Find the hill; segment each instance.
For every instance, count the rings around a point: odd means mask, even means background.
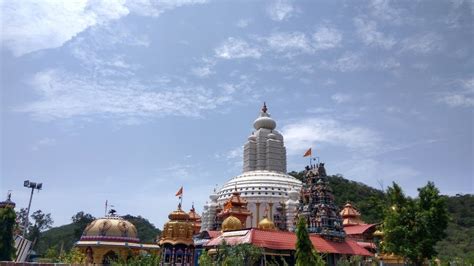
[[[38,254],[45,254],[47,249],[52,247],[58,251],[62,248],[66,251],[70,249],[76,241],[80,239],[80,234],[87,224],[81,223],[76,221],[70,224],[52,228],[42,233],[36,249]],[[135,225],[139,237],[142,243],[153,243],[157,237],[161,234],[161,230],[156,227],[146,219],[140,216],[134,216],[127,214],[123,218]]]

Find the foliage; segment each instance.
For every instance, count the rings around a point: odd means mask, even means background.
[[[0,261],[11,261],[15,254],[15,252],[13,233],[15,226],[16,219],[16,215],[13,208],[8,207],[0,209]]]
[[[308,232],[305,218],[301,217],[298,222],[296,233],[297,237],[296,248],[296,266],[317,265],[326,265],[322,259],[315,251]]]
[[[253,265],[262,257],[263,253],[262,249],[254,246],[250,244],[241,244],[233,246],[228,245],[224,242],[218,247],[216,257],[216,265],[229,266]]]
[[[72,216],[71,218],[75,226],[74,231],[74,240],[76,241],[80,239],[84,230],[87,226],[89,224],[96,218],[91,215],[91,214],[81,211]]]
[[[339,266],[346,266],[359,265],[363,262],[363,258],[359,256],[350,256],[348,257],[344,257],[338,260],[336,265]]]
[[[86,258],[85,254],[81,252],[78,248],[72,248],[70,251],[64,254],[59,257],[59,261],[63,263],[77,264],[81,264],[85,263]]]
[[[46,214],[41,211],[42,210],[36,210],[31,216],[34,222],[33,226],[28,229],[28,238],[33,241],[33,248],[35,248],[37,243],[37,241],[40,237],[42,232],[47,229],[49,229],[52,227],[53,221],[50,213]]]
[[[395,183],[387,191],[388,202],[390,207],[386,208],[383,226],[384,234],[384,243],[383,247],[386,252],[392,252],[408,259],[415,264],[421,264],[426,259],[430,259],[437,254],[434,248],[435,244],[445,236],[444,232],[447,226],[448,217],[445,200],[442,196],[439,195],[439,191],[431,181],[426,186],[418,189],[419,193],[418,198],[414,199],[409,198],[404,195],[402,189]]]
[[[459,264],[474,264],[474,195],[461,195],[457,195],[452,197],[445,197],[451,218],[448,224],[446,232],[447,237],[436,244],[436,250],[439,254],[438,257],[443,261]]]
[[[153,254],[141,254],[137,256],[132,256],[127,260],[120,259],[116,262],[112,262],[112,265],[117,266],[122,265],[133,266],[154,265],[160,265],[161,257],[161,256]]]
[[[130,215],[126,215],[121,217],[133,224],[134,224],[137,230],[138,238],[142,241],[140,242],[149,243],[155,243],[157,238],[161,233],[160,229],[157,228],[151,223],[146,219],[140,216],[135,217],[135,216]]]
[[[207,251],[205,250],[204,250],[199,257],[198,264],[201,266],[212,266],[214,265],[212,259],[209,255]]]

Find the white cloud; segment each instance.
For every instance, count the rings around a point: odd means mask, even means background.
[[[449,82],[451,83],[447,85],[454,88],[449,88],[449,91],[438,94],[437,101],[445,104],[451,107],[474,107],[474,78],[469,79],[465,79],[457,80],[453,82]],[[457,89],[456,87],[461,87]]]
[[[267,12],[271,19],[277,21],[281,21],[286,20],[293,16],[296,11],[296,9],[291,2],[292,1],[284,0],[277,0],[272,2],[272,4],[267,7]]]
[[[225,59],[248,58],[260,58],[261,54],[259,50],[255,47],[251,47],[245,40],[230,37],[219,46],[215,49],[215,53],[217,57]]]
[[[142,82],[131,79],[96,80],[88,76],[53,70],[48,70],[36,74],[31,84],[41,98],[17,108],[16,111],[25,112],[40,120],[46,120],[63,119],[76,117],[83,118],[94,118],[113,117],[127,121],[139,121],[148,117],[169,115],[195,117],[200,116],[203,111],[211,110],[232,101],[232,94],[225,91],[215,92],[210,89],[198,86],[157,84],[153,82]]]
[[[207,58],[203,58],[202,61],[202,65],[197,67],[192,68],[191,72],[196,76],[202,78],[208,77],[209,76],[215,73],[215,72],[213,69],[216,63],[216,61],[215,59]]]
[[[442,37],[435,33],[426,33],[424,34],[420,34],[407,38],[402,41],[402,51],[411,51],[418,54],[428,54],[432,52],[439,51],[442,47],[443,43],[442,42]]]
[[[402,16],[402,10],[392,7],[390,3],[392,1],[388,0],[372,0],[369,5],[369,7],[371,15],[381,20],[396,24],[401,24],[405,18],[406,21],[407,20],[407,16]]]
[[[241,28],[245,28],[250,24],[252,20],[250,19],[240,19],[236,24],[237,27]]]
[[[283,126],[282,131],[284,136],[287,149],[290,154],[298,154],[303,152],[308,147],[319,145],[323,143],[338,146],[349,148],[349,149],[369,154],[376,152],[379,148],[380,140],[379,134],[370,129],[358,126],[352,126],[347,124],[343,124],[336,120],[332,119],[324,119],[308,118],[306,119],[302,119]]]
[[[187,5],[202,4],[207,3],[209,0],[133,0],[131,1],[127,1],[126,6],[133,12],[143,16],[151,16],[156,17],[169,10],[183,6]]]
[[[357,53],[353,53],[347,52],[337,59],[333,61],[324,61],[326,60],[321,61],[320,66],[321,68],[328,69],[334,71],[346,72],[357,71],[365,68],[366,66],[364,62],[362,60],[362,56]]]
[[[1,35],[2,43],[17,56],[44,49],[61,47],[66,42],[70,40],[79,33],[92,26],[105,23],[111,20],[118,19],[127,15],[130,11],[124,6],[125,2],[112,0],[108,1],[88,1],[84,0],[66,1],[45,0],[40,2],[28,1],[2,1],[2,33]]]
[[[377,30],[377,25],[375,21],[365,20],[359,17],[354,19],[354,23],[356,27],[357,33],[358,35],[366,45],[373,46],[378,46],[387,49],[391,49],[396,42],[394,38],[385,36],[383,33]]]
[[[310,53],[314,51],[308,39],[304,33],[298,32],[292,32],[290,33],[282,32],[279,33],[273,33],[268,37],[264,38],[269,48],[270,49],[277,52],[288,52],[289,54],[294,53]]]
[[[337,29],[328,27],[326,26],[320,26],[313,35],[314,45],[313,43],[314,48],[318,50],[334,48],[339,46],[342,40],[342,35]]]
[[[2,28],[1,41],[3,45],[13,52],[14,56],[19,56],[40,50],[60,47],[80,33],[91,27],[107,25],[110,21],[119,19],[126,16],[130,13],[147,16],[157,16],[163,12],[183,5],[203,3],[207,0],[160,0],[156,1],[148,0],[133,1],[117,0],[92,1],[84,0],[59,1],[53,0],[34,1],[29,0],[23,1],[1,1],[0,6],[2,13],[1,20]]]
[[[34,144],[32,148],[33,151],[37,151],[44,147],[50,146],[54,146],[56,143],[56,139],[52,138],[45,137],[47,138],[43,138]]]
[[[348,94],[341,93],[337,93],[333,95],[332,94],[331,98],[335,103],[339,104],[348,102],[352,100],[352,96]]]

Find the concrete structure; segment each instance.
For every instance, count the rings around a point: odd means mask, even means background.
[[[243,225],[245,228],[256,227],[263,216],[266,209],[269,216],[273,221],[278,207],[282,202],[285,207],[286,225],[287,230],[294,230],[294,222],[299,194],[302,185],[300,181],[286,173],[286,150],[283,137],[276,129],[276,123],[271,117],[265,104],[264,105],[259,116],[254,122],[255,131],[248,137],[248,141],[244,144],[243,159],[243,174],[232,178],[217,191],[210,195],[210,202],[204,208],[202,219],[202,231],[207,230],[220,230],[220,228],[216,228],[216,210],[222,209],[226,201],[231,198],[234,192],[239,192],[241,197],[248,202],[248,208],[251,213]]]

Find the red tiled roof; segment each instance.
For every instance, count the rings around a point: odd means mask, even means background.
[[[296,234],[291,232],[271,231],[261,230],[253,228],[244,230],[226,232],[223,234],[209,241],[205,246],[217,246],[225,239],[226,243],[230,245],[250,243],[256,246],[276,250],[295,250],[296,240]],[[365,249],[361,247],[353,240],[347,239],[343,242],[334,242],[323,238],[318,235],[311,235],[310,238],[316,250],[322,253],[331,253],[346,254],[366,256],[374,256]]]
[[[217,237],[217,236],[221,235],[221,231],[213,231],[209,230],[207,231],[210,237],[213,238]]]
[[[368,249],[368,248],[372,249],[376,249],[376,245],[374,243],[368,242],[357,242],[358,245],[364,248]]]
[[[362,224],[358,225],[344,226],[344,231],[345,231],[347,235],[351,235],[362,234],[367,230],[377,225],[375,224]]]

